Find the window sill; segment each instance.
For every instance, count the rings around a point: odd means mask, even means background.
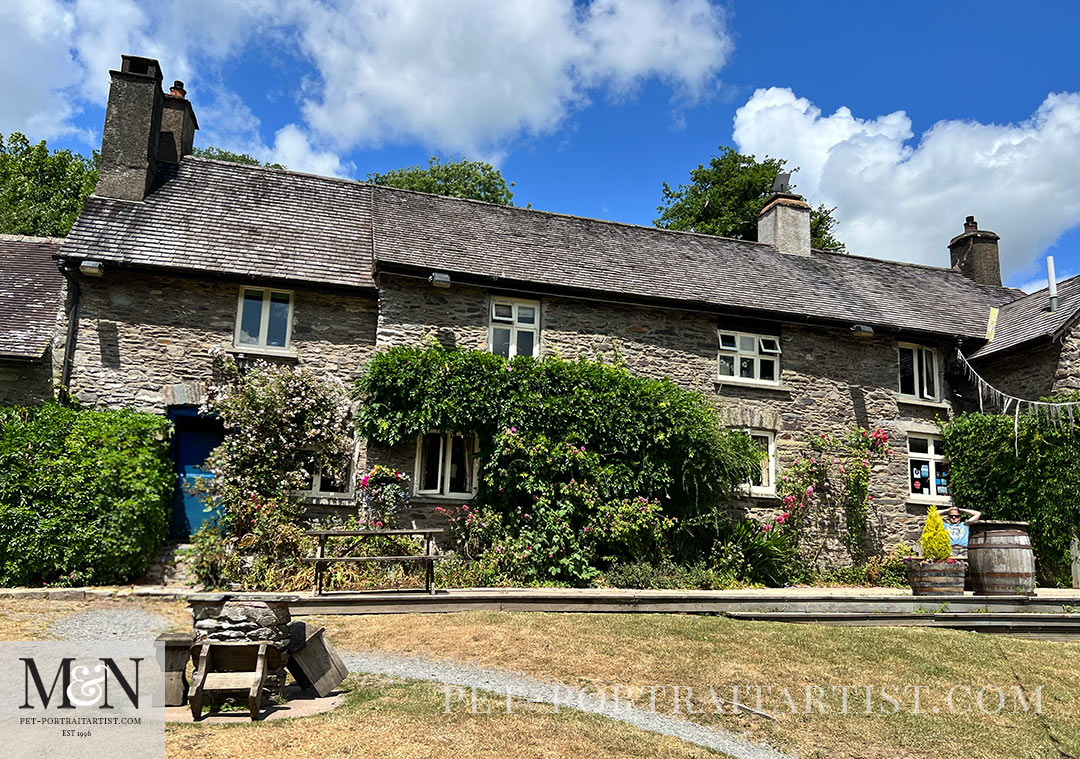
[[[298,353],[294,348],[282,349],[270,349],[258,347],[240,347],[230,344],[223,347],[226,353],[235,354],[243,354],[246,356],[252,356],[291,359],[298,359]]]
[[[778,383],[773,383],[730,377],[718,377],[713,380],[715,386],[718,390],[727,385],[743,388],[750,388],[777,392],[792,393],[792,387]]]
[[[943,401],[932,401],[911,396],[907,396],[894,392],[893,395],[898,404],[917,406],[942,409],[950,409],[951,405]]]
[[[306,504],[341,503],[346,504],[350,504],[354,503],[356,499],[354,495],[350,493],[312,493],[308,492],[301,494],[302,502]]]
[[[927,506],[939,504],[948,505],[952,503],[952,496],[928,496],[910,495],[905,499],[908,504],[923,506]]]
[[[413,493],[412,498],[414,500],[440,502],[447,502],[470,501],[475,497],[476,493],[468,494],[457,494],[445,495],[429,493]]]

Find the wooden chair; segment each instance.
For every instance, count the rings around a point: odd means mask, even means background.
[[[204,641],[191,647],[191,655],[195,669],[190,697],[190,704],[194,721],[201,719],[204,699],[209,694],[214,704],[227,693],[247,692],[250,717],[252,721],[257,720],[261,712],[263,689],[268,672],[282,668],[283,655],[279,649],[265,642]]]

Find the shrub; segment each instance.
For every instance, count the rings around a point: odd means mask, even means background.
[[[946,561],[951,555],[951,542],[941,517],[932,505],[928,510],[927,517],[920,541],[922,555],[924,559],[936,562]]]
[[[485,352],[445,348],[437,344],[422,348],[392,348],[375,356],[357,385],[359,429],[371,445],[393,446],[432,429],[479,435],[480,489],[471,505],[449,510],[454,539],[461,554],[483,561],[493,574],[527,583],[589,584],[612,562],[627,562],[668,551],[667,539],[674,522],[713,510],[760,466],[761,452],[743,432],[725,431],[717,414],[702,395],[681,389],[670,381],[636,377],[622,366],[593,362],[519,357],[509,361]],[[688,548],[699,556],[712,542]]]
[[[603,576],[606,584],[616,588],[643,589],[660,589],[675,588],[686,589],[719,590],[744,586],[732,573],[711,569],[703,562],[690,565],[677,564],[669,559],[662,558],[654,562],[646,561],[616,564]]]
[[[247,590],[294,589],[310,583],[310,567],[300,563],[300,558],[312,552],[312,542],[299,522],[304,509],[302,491],[306,488],[314,466],[335,479],[343,479],[352,451],[348,401],[343,385],[331,377],[320,377],[302,368],[273,366],[260,361],[242,375],[229,357],[219,356],[218,370],[225,381],[211,389],[208,407],[221,418],[227,431],[224,440],[209,456],[205,467],[216,476],[199,481],[219,519],[204,524],[194,543],[194,574],[197,580],[210,588],[236,584]]]
[[[980,413],[964,414],[941,426],[950,462],[950,488],[955,506],[982,511],[986,519],[1028,521],[1041,581],[1069,584],[1069,543],[1080,529],[1080,463],[1080,428],[1063,419],[1047,419],[1045,410],[1042,415],[1025,412],[1017,416]],[[1056,400],[1077,400],[1072,397]]]
[[[174,478],[168,453],[170,425],[162,416],[128,410],[73,410],[52,403],[29,408],[13,407],[0,408],[0,585],[101,584],[128,582],[144,574],[167,533]]]
[[[399,514],[410,507],[411,490],[409,477],[403,472],[380,465],[376,465],[360,479],[361,504],[362,508],[361,517],[367,528],[390,528],[396,526]]]

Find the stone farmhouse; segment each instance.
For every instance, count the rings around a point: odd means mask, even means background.
[[[978,229],[972,217],[949,243],[949,266],[932,267],[811,249],[808,205],[799,195],[777,194],[760,213],[759,242],[726,239],[423,194],[331,178],[196,158],[190,155],[198,122],[181,83],[164,93],[158,61],[124,55],[121,70],[112,71],[98,186],[65,240],[1,239],[0,401],[33,402],[66,391],[89,407],[131,407],[171,416],[176,425],[176,461],[179,478],[191,477],[223,433],[215,421],[198,415],[218,349],[243,361],[266,359],[354,379],[376,350],[430,340],[512,356],[613,357],[616,352],[633,372],[670,378],[713,399],[728,425],[747,430],[770,454],[741,506],[766,514],[780,507],[774,492],[779,471],[803,451],[808,434],[843,432],[852,425],[885,428],[896,452],[876,481],[868,531],[877,548],[917,536],[927,505],[948,502],[948,461],[934,421],[970,406],[973,392],[956,363],[958,349],[1000,389],[1029,398],[1080,387],[1080,277],[1063,283],[1052,311],[1046,291],[1029,295],[1001,286],[997,234]],[[358,444],[353,473],[380,461],[414,474],[415,504],[430,506],[469,498],[475,487],[474,441],[435,430],[396,450],[365,450]],[[354,482],[333,482],[314,473],[310,496],[315,511],[352,505]]]

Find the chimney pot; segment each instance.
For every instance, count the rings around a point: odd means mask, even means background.
[[[186,94],[183,82],[176,79],[170,89],[170,95],[182,98],[185,98]]]
[[[964,229],[965,233],[977,231],[978,230],[978,226],[974,216],[969,215],[966,218],[964,225]]]

